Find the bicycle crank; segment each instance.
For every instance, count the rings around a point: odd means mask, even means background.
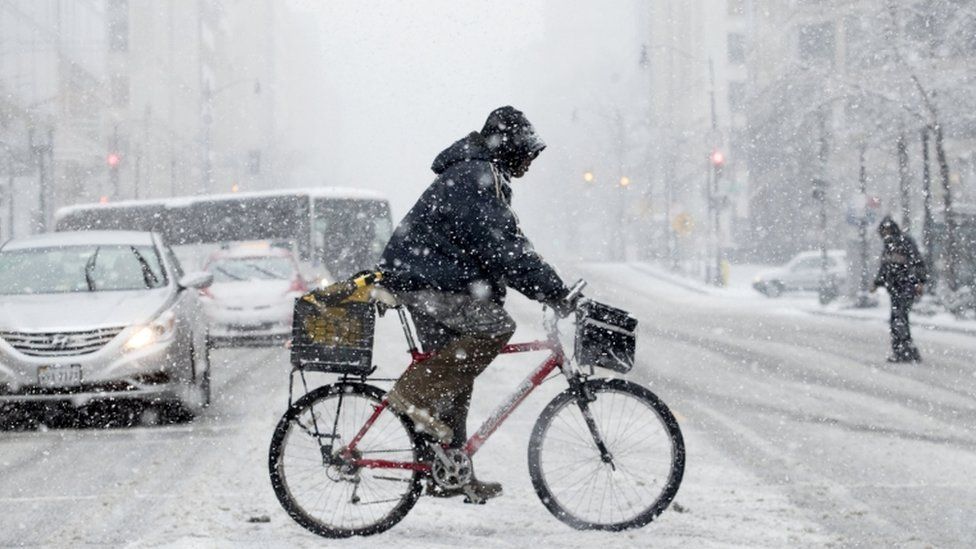
[[[432,447],[435,455],[431,472],[433,479],[443,489],[456,489],[468,484],[472,478],[473,469],[469,455],[458,449],[444,449],[436,445]]]

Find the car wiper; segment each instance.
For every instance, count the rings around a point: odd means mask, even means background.
[[[96,247],[93,253],[86,262],[84,270],[85,277],[87,286],[89,291],[92,292],[96,291],[96,285],[93,276],[93,272],[96,265],[97,259],[100,249],[100,247]]]
[[[134,246],[130,246],[130,249],[136,257],[140,265],[144,282],[147,288],[151,289],[156,287],[159,283],[158,277],[156,275],[152,270],[149,264],[139,251]]]
[[[239,281],[243,281],[247,279],[238,276],[222,268],[218,267],[214,267],[214,270],[219,272],[225,275],[230,278]]]
[[[285,279],[286,277],[281,275],[281,273],[275,272],[261,267],[257,265],[252,264],[248,264],[249,267],[258,272],[266,275],[272,279]]]

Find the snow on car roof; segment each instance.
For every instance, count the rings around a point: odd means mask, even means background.
[[[78,204],[59,208],[55,214],[57,219],[78,211],[99,208],[121,208],[137,206],[150,206],[154,205],[174,207],[186,206],[192,204],[219,201],[245,200],[251,198],[306,195],[312,198],[323,198],[365,200],[387,200],[386,196],[379,192],[365,189],[338,187],[312,187],[243,192],[223,194],[199,195],[158,199],[136,200],[126,200],[114,202]]]
[[[794,259],[814,257],[820,257],[821,253],[819,250],[811,250],[807,251],[801,252],[794,256]],[[846,256],[846,251],[841,249],[830,249],[826,251],[828,256]]]
[[[242,258],[267,257],[292,257],[293,253],[290,250],[273,246],[262,246],[255,244],[246,244],[244,245],[236,245],[226,249],[221,249],[213,252],[210,256],[210,260],[231,258],[235,259]]]
[[[8,241],[2,248],[3,251],[22,249],[87,245],[126,245],[149,246],[154,245],[151,232],[135,231],[67,231],[65,232],[46,233],[19,238]]]

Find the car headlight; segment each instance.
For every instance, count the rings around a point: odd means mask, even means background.
[[[143,348],[151,344],[165,340],[171,337],[175,330],[176,319],[175,314],[172,310],[167,310],[161,314],[149,324],[138,329],[129,339],[125,345],[125,350],[135,350]]]

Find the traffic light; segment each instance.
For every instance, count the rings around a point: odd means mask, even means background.
[[[722,173],[726,160],[724,153],[720,150],[714,149],[709,156],[709,160],[716,175],[720,177]]]
[[[121,157],[119,153],[113,151],[108,153],[106,160],[109,170],[109,176],[112,195],[114,197],[118,197],[120,192],[120,184],[119,169],[121,161]]]
[[[713,166],[717,168],[724,166],[726,159],[724,153],[717,149],[712,151],[710,155],[710,160]]]

